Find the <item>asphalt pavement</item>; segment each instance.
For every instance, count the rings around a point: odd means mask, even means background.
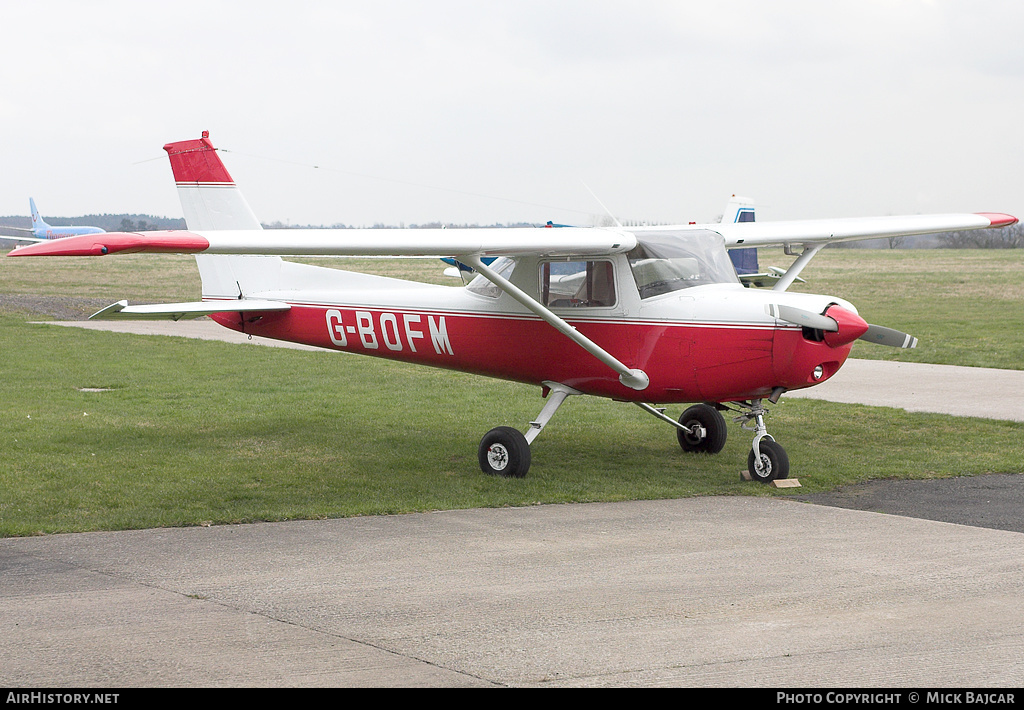
[[[62,535],[0,540],[0,686],[217,687],[399,686],[404,687],[1019,687],[1024,679],[1023,534],[779,499],[721,498],[456,511],[333,520]]]

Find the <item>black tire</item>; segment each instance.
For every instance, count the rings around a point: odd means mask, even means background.
[[[482,438],[478,451],[479,463],[482,471],[490,475],[519,478],[525,477],[531,464],[531,452],[529,444],[521,432],[513,428],[504,426],[492,429]]]
[[[702,437],[695,434],[688,434],[681,429],[677,429],[677,438],[682,449],[687,452],[717,454],[723,449],[727,438],[727,425],[722,415],[714,406],[706,404],[699,404],[689,408],[679,417],[679,423],[691,429],[695,424],[704,428],[706,434]]]
[[[783,448],[773,440],[765,438],[760,441],[759,446],[763,468],[760,474],[755,467],[755,456],[753,447],[748,456],[748,471],[752,480],[764,483],[769,483],[773,480],[779,480],[787,478],[789,474],[789,463],[788,456]]]

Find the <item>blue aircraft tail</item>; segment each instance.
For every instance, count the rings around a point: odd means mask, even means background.
[[[30,197],[30,209],[32,225],[31,230],[35,239],[40,240],[48,240],[80,235],[103,233],[104,229],[98,227],[84,226],[62,226],[54,227],[45,222],[41,217],[33,198]]]
[[[32,226],[33,231],[40,235],[45,236],[46,231],[50,226],[41,217],[35,203],[33,198],[30,197],[30,210]]]

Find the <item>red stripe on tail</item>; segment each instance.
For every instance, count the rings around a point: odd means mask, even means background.
[[[176,182],[213,183],[222,183],[233,184],[233,180],[223,164],[210,140],[208,131],[204,131],[201,139],[168,143],[163,148],[168,153]]]

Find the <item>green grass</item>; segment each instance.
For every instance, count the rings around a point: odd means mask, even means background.
[[[112,302],[122,299],[175,302],[200,299],[200,281],[194,257],[186,255],[151,255],[129,254],[115,257],[0,258],[0,294],[24,294],[108,299]]]
[[[527,478],[510,480],[482,475],[475,459],[479,439],[490,427],[505,424],[523,428],[542,405],[536,388],[450,372],[337,353],[307,352],[152,336],[132,336],[32,324],[17,308],[0,307],[0,347],[6,355],[7,376],[0,381],[0,536],[395,513],[440,509],[716,495],[789,495],[786,491],[740,481],[751,437],[731,424],[726,450],[714,457],[683,455],[672,429],[630,405],[589,398],[571,398],[533,446],[533,465]],[[769,428],[787,450],[803,494],[877,478],[918,478],[1020,472],[1024,447],[1019,424],[785,398],[770,411]],[[1004,252],[946,252],[961,267],[961,255],[983,279],[928,288],[923,284],[941,281],[947,267],[907,251],[922,284],[895,295],[891,274],[905,267],[890,252],[825,251],[806,273],[810,289],[850,297],[872,321],[911,330],[900,318],[916,309],[927,317],[939,288],[973,299],[1019,282],[1023,267]],[[124,295],[147,301],[194,300],[199,290],[192,260],[184,257],[127,257],[107,259],[0,259],[0,295],[31,293],[116,300]],[[1020,298],[1011,294],[989,305],[993,318],[1010,317]],[[386,264],[395,275],[424,271],[423,261]],[[989,356],[996,362],[1013,359],[998,337]],[[842,290],[861,282],[879,283],[858,296]],[[382,262],[345,260],[345,264],[377,271]],[[878,293],[902,302],[877,304]],[[762,258],[764,264],[787,265],[782,259]],[[433,279],[440,270],[432,263],[425,268]]]

